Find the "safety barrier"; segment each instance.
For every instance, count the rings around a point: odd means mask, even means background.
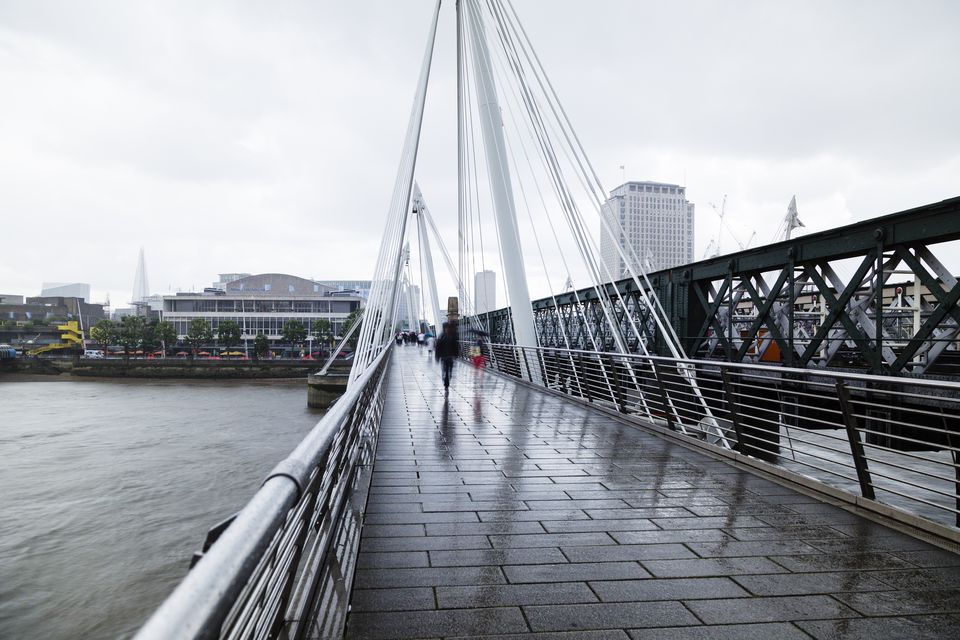
[[[236,516],[211,529],[205,551],[181,583],[138,632],[137,640],[165,640],[176,638],[273,638],[281,633],[288,638],[302,638],[336,597],[346,600],[335,588],[324,594],[324,573],[345,528],[356,529],[357,524],[344,517],[344,506],[351,491],[358,462],[378,430],[383,406],[382,384],[392,348],[386,348],[283,462],[277,465],[247,505]]]
[[[490,366],[501,372],[588,402],[596,403],[717,446],[768,462],[831,486],[950,527],[960,527],[960,383],[828,371],[547,348],[522,348],[511,345],[490,344]]]

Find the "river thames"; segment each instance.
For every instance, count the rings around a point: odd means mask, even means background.
[[[240,509],[271,470],[318,420],[322,412],[307,408],[304,381],[78,381],[74,379],[26,380],[0,376],[0,639],[128,638],[185,574],[192,552],[200,548],[208,528]]]

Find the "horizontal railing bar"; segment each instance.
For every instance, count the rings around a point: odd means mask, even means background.
[[[861,427],[857,430],[863,433],[875,435],[894,440],[928,446],[936,446],[937,450],[957,452],[959,449],[946,445],[940,445],[927,440],[921,440],[907,436],[868,429],[868,428]],[[897,452],[905,454],[908,452]]]
[[[772,372],[778,374],[788,373],[800,375],[806,377],[813,375],[838,379],[853,380],[889,385],[893,382],[908,385],[956,390],[957,386],[955,382],[913,378],[894,378],[853,372],[835,371],[823,369],[806,369],[781,366],[772,367],[768,365],[759,365],[747,363],[732,363],[717,361],[705,361],[686,358],[671,358],[662,356],[633,354],[614,354],[621,358],[632,358],[654,362],[675,363],[680,363],[694,366],[724,368],[738,370]],[[551,347],[544,350],[559,351],[568,351],[575,354],[611,355],[609,353],[575,349],[563,350]],[[503,346],[512,349],[518,348],[511,345]],[[521,349],[534,350],[528,346]]]
[[[876,464],[882,467],[888,467],[937,480],[950,484],[954,483],[955,479],[935,475],[915,469],[894,464],[880,459],[867,457],[865,456],[868,461]],[[898,477],[886,476],[871,467],[872,474],[902,483],[929,491],[952,497],[955,494],[949,493],[945,493],[933,487],[927,487],[909,482],[902,477]]]
[[[948,438],[960,435],[948,428],[960,422],[953,415],[960,406],[960,383],[940,380],[889,377],[840,371],[700,360],[550,347],[510,348],[519,360],[524,357],[540,364],[547,385],[562,393],[644,419],[666,420],[673,429],[696,438],[740,438],[740,452],[795,469],[804,469],[815,478],[849,492],[850,486],[869,487],[859,472],[854,476],[854,455],[859,455],[879,482],[956,500],[956,480],[946,477],[960,465],[944,458],[960,451]],[[938,449],[937,456],[896,449],[901,445]],[[879,431],[876,424],[911,430],[909,435]],[[917,498],[878,486],[877,490],[921,503]],[[851,425],[865,442],[854,447],[850,442]],[[839,384],[844,384],[849,398],[845,406],[840,398]],[[925,423],[932,419],[943,421],[943,426]],[[723,422],[712,427],[711,418]],[[507,370],[501,361],[495,368]]]
[[[284,461],[277,465],[251,499],[237,515],[235,519],[137,633],[136,640],[167,640],[175,637],[202,638],[219,636],[222,624],[253,575],[264,576],[258,570],[267,550],[278,537],[277,533],[289,522],[292,508],[298,504],[316,468],[322,463],[341,427],[350,417],[354,407],[375,375],[379,375],[393,343],[389,341],[388,345],[346,391]]]
[[[960,509],[947,505],[931,501],[918,496],[913,496],[906,494],[900,492],[885,486],[877,486],[871,483],[871,484],[877,492],[881,491],[896,495],[912,502],[916,502],[922,504],[948,512],[955,514],[960,514]]]

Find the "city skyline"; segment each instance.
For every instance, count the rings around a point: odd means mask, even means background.
[[[349,6],[289,2],[282,11],[215,3],[166,5],[161,9],[91,3],[81,12],[69,4],[0,6],[0,78],[11,97],[0,106],[0,130],[7,151],[0,164],[0,207],[10,242],[0,260],[0,290],[35,296],[44,280],[90,282],[94,301],[109,295],[116,307],[129,301],[139,246],[145,246],[153,294],[199,287],[222,268],[288,273],[314,278],[370,278],[431,3],[372,2]],[[958,90],[946,81],[960,54],[952,29],[960,13],[952,2],[929,3],[922,14],[897,3],[875,3],[866,17],[856,6],[821,3],[776,7],[754,1],[722,6],[696,2],[667,7],[604,1],[586,11],[576,2],[518,2],[518,10],[608,191],[626,179],[680,183],[700,209],[694,256],[700,257],[718,222],[706,206],[728,194],[727,221],[745,239],[756,229],[759,243],[769,243],[793,193],[810,232],[956,196],[956,175],[960,174],[960,133],[948,123],[960,106]],[[452,117],[455,106],[451,9],[444,7],[417,174],[448,246],[456,247],[456,191]],[[32,240],[47,229],[44,258],[39,260]],[[454,291],[448,276],[439,271],[440,298]],[[543,295],[545,287],[531,272],[531,295]],[[660,72],[655,83],[636,70],[652,66]],[[682,30],[648,29],[649,24],[682,24]]]

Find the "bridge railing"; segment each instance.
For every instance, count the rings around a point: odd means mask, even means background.
[[[321,580],[343,527],[345,507],[366,440],[376,436],[383,405],[382,382],[392,349],[386,348],[283,462],[276,466],[247,505],[235,517],[210,531],[214,537],[220,535],[135,637],[139,640],[194,638],[273,638],[281,633],[288,638],[304,638],[313,612],[330,604],[318,604]]]
[[[959,540],[960,512],[960,383],[828,371],[547,348],[522,348],[504,344],[492,344],[489,364],[496,370],[581,400],[599,405],[727,450],[727,455],[742,454],[853,495],[854,502],[890,515],[889,506],[912,523],[920,515],[920,526]]]

